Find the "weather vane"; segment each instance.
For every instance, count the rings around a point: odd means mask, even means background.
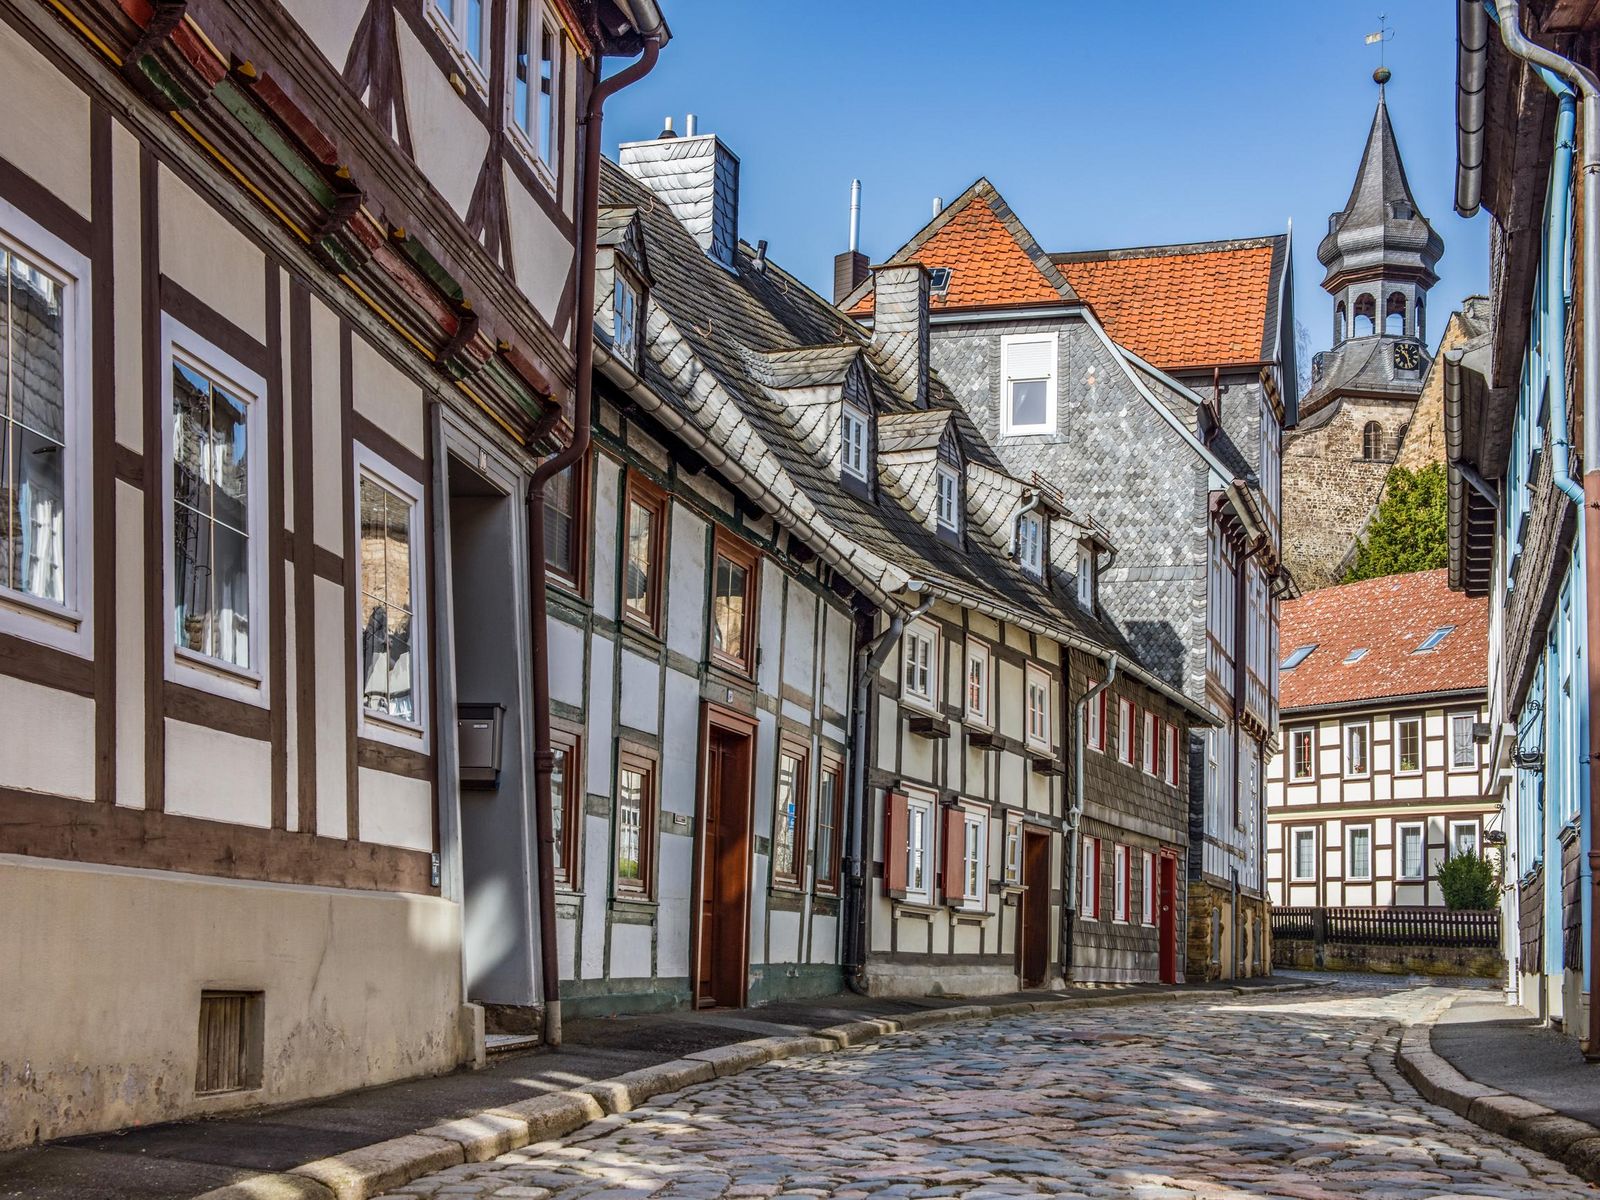
[[[1380,29],[1366,36],[1365,41],[1367,45],[1378,44],[1380,48],[1380,66],[1373,72],[1373,78],[1381,87],[1389,81],[1391,73],[1385,64],[1385,44],[1395,36],[1394,32],[1387,24],[1387,14],[1379,13]]]

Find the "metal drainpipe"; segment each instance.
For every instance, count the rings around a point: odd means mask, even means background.
[[[554,833],[551,804],[554,757],[551,747],[547,588],[544,529],[546,482],[582,458],[590,444],[592,407],[594,270],[601,149],[602,109],[606,98],[647,74],[656,63],[662,39],[658,32],[647,39],[640,58],[614,75],[593,83],[584,116],[584,155],[574,323],[575,353],[574,432],[568,446],[538,465],[530,478],[527,492],[535,777],[535,815],[543,1001],[543,1041],[552,1047],[561,1045],[561,1006],[554,889]],[[594,69],[597,77],[602,57],[597,54]]]
[[[1008,550],[1008,557],[1015,559],[1018,551],[1020,523],[1024,516],[1038,508],[1042,500],[1042,491],[1035,490],[1033,497],[1024,504],[1015,514],[1012,521],[1010,543]],[[1041,561],[1048,560],[1048,555],[1045,551],[1045,547],[1041,546]]]
[[[1562,117],[1571,118],[1573,90],[1582,98],[1580,175],[1583,261],[1581,271],[1583,361],[1582,366],[1583,486],[1576,500],[1582,505],[1583,521],[1580,543],[1583,570],[1588,694],[1589,788],[1583,811],[1587,819],[1589,879],[1588,1020],[1581,1046],[1586,1058],[1600,1058],[1600,905],[1600,823],[1595,819],[1594,802],[1600,791],[1600,668],[1594,650],[1600,646],[1600,580],[1595,573],[1596,557],[1590,550],[1600,544],[1600,85],[1591,71],[1544,47],[1529,41],[1521,31],[1518,0],[1506,0],[1497,6],[1486,1],[1484,8],[1498,25],[1503,43],[1511,54],[1533,65],[1559,99],[1557,156],[1565,155],[1565,171],[1558,177],[1554,163],[1551,178],[1563,181],[1572,169],[1572,124],[1566,124],[1566,147],[1561,144]],[[1553,348],[1561,357],[1562,373],[1551,395],[1565,400],[1564,337],[1552,338]],[[1552,187],[1561,196],[1561,263],[1565,263],[1566,187]],[[1552,467],[1567,467],[1564,425]]]
[[[865,866],[869,851],[871,810],[870,791],[867,785],[870,729],[869,708],[871,685],[906,626],[928,612],[935,600],[931,593],[908,613],[891,616],[889,627],[856,650],[855,725],[852,737],[852,787],[856,818],[850,829],[851,842],[848,858],[846,903],[849,909],[842,924],[846,931],[844,978],[848,987],[858,994],[867,994],[861,976],[864,971],[867,946],[868,880]]]
[[[1106,661],[1106,677],[1085,692],[1074,705],[1073,750],[1073,793],[1071,806],[1067,815],[1067,843],[1064,866],[1065,882],[1062,911],[1062,961],[1065,975],[1069,971],[1072,929],[1077,909],[1080,832],[1081,817],[1086,798],[1084,772],[1086,714],[1089,705],[1113,685],[1119,662],[1119,654],[1112,652]]]

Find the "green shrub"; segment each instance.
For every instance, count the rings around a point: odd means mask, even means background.
[[[1452,910],[1484,910],[1496,908],[1499,898],[1499,891],[1493,866],[1488,860],[1473,853],[1463,852],[1447,859],[1440,868],[1438,879],[1446,906]]]

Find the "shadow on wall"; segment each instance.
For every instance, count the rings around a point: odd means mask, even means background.
[[[1184,681],[1185,643],[1170,623],[1163,621],[1148,621],[1134,620],[1126,623],[1121,630],[1133,645],[1142,665],[1155,673],[1169,685],[1181,688]]]

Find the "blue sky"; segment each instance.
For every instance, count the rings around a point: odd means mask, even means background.
[[[717,132],[741,158],[741,236],[767,239],[772,258],[827,294],[833,256],[847,245],[849,180],[863,180],[862,249],[877,262],[927,221],[935,194],[950,200],[981,174],[989,177],[1048,251],[1279,233],[1294,219],[1297,314],[1318,350],[1331,340],[1331,300],[1321,289],[1315,244],[1347,197],[1376,101],[1377,48],[1363,44],[1383,8],[1395,33],[1387,48],[1390,112],[1417,201],[1447,244],[1429,313],[1442,315],[1487,285],[1487,217],[1464,222],[1453,213],[1454,6],[1435,0],[1379,0],[1378,4],[1276,0],[1089,4],[1071,0],[923,0],[661,0],[674,36],[654,72],[607,104],[606,147],[657,134],[665,114],[697,113],[701,132]],[[1443,327],[1436,315],[1428,336],[1435,343]]]

